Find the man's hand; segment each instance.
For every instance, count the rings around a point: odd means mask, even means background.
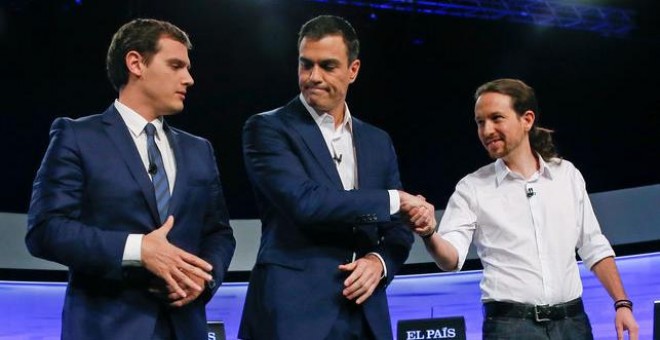
[[[409,211],[410,217],[408,218],[410,227],[414,232],[423,237],[431,236],[435,231],[437,225],[437,221],[435,217],[435,209],[433,205],[425,201],[422,206],[413,208]]]
[[[340,270],[346,272],[351,272],[344,282],[345,287],[342,293],[348,300],[355,300],[355,304],[360,304],[367,300],[372,294],[378,285],[383,274],[383,269],[381,261],[374,255],[368,255],[351,263],[338,266]]]
[[[628,330],[628,339],[633,340],[637,340],[639,336],[639,327],[633,315],[631,310],[629,308],[621,307],[616,310],[615,323],[616,330],[617,334],[617,340],[624,340],[624,331]]]
[[[404,191],[399,190],[400,207],[400,211],[405,214],[409,216],[409,212],[416,207],[420,207],[424,205],[425,201],[424,197],[420,195],[415,196],[408,193]]]
[[[163,225],[159,228],[144,236],[142,241],[141,256],[143,266],[148,270],[165,281],[166,285],[172,287],[171,290],[179,296],[184,298],[189,295],[185,292],[191,289],[201,293],[204,288],[203,282],[208,282],[213,279],[207,272],[212,271],[212,266],[204,260],[173,245],[167,239],[167,235],[172,228],[174,223],[174,217],[170,215]],[[195,276],[204,280],[202,283],[196,282],[191,278]],[[187,288],[185,291],[183,287]]]
[[[433,205],[426,201],[426,200],[423,196],[419,195],[414,196],[400,190],[399,194],[401,202],[400,208],[401,212],[405,214],[405,217],[408,221],[412,230],[420,236],[427,236],[434,232],[437,222],[435,218],[435,209]]]
[[[168,285],[167,288],[169,293],[167,298],[171,301],[170,306],[177,307],[181,307],[197,299],[202,293],[203,289],[200,291],[186,286],[185,291],[187,295],[186,296],[182,296],[175,291],[174,287]],[[195,275],[189,275],[190,279],[200,286],[205,288],[206,280],[203,278],[199,277]]]

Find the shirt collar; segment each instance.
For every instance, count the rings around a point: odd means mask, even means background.
[[[509,169],[501,158],[499,158],[494,162],[496,177],[496,184],[498,187],[501,183],[506,177],[510,172],[510,169]]]
[[[140,115],[135,111],[129,107],[122,103],[116,98],[114,105],[117,110],[131,133],[135,137],[139,137],[144,131],[145,126],[149,123],[145,118]],[[159,137],[163,131],[163,122],[162,117],[161,117],[150,122],[155,126],[156,130],[156,138],[160,138]]]
[[[547,177],[548,179],[552,179],[553,178],[552,173],[552,169],[546,161],[537,153],[537,156],[539,160],[539,175]]]
[[[302,103],[314,120],[319,127],[330,122],[331,122],[334,130],[334,117],[327,113],[320,113],[318,112],[308,104],[301,93],[299,96],[299,98]],[[350,112],[348,107],[346,103],[344,103],[345,108],[345,112],[343,121],[341,124],[341,126],[346,128],[350,133],[352,130],[352,121]]]
[[[498,187],[502,182],[511,172],[511,171],[502,159],[498,158],[495,162],[496,184]],[[539,160],[539,168],[538,172],[539,176],[543,176],[549,178],[547,179],[552,179],[552,171],[550,166],[544,160],[538,152],[536,155]]]

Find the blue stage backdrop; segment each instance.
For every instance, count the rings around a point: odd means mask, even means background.
[[[467,339],[480,339],[482,318],[479,285],[482,274],[480,270],[463,272],[397,276],[388,289],[393,331],[396,335],[396,325],[399,320],[457,316],[464,316],[466,324]],[[66,287],[65,283],[35,283],[0,281],[0,339],[59,339],[61,310]],[[635,304],[635,315],[640,326],[640,339],[651,339],[653,335],[653,302],[660,299],[660,276],[652,270],[660,266],[660,252],[651,254],[620,257],[617,261],[627,292]],[[616,339],[613,321],[614,315],[612,301],[593,274],[581,266],[584,289],[583,299],[592,324],[595,338],[601,340]],[[236,339],[247,283],[225,283],[207,306],[209,320],[222,320],[225,324],[227,339]]]

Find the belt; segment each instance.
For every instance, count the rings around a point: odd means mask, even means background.
[[[581,297],[568,302],[555,305],[533,305],[518,303],[493,301],[484,303],[484,313],[486,317],[504,317],[526,319],[530,319],[539,322],[545,322],[553,320],[558,320],[579,315],[584,313],[584,307]]]

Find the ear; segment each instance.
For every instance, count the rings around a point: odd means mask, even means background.
[[[350,83],[353,83],[356,79],[357,78],[360,66],[361,63],[359,59],[355,59],[349,66],[349,77]]]
[[[526,132],[529,132],[533,126],[535,121],[535,113],[531,110],[526,110],[521,117],[522,122],[523,120],[524,127]]]
[[[129,78],[131,74],[139,78],[142,75],[144,63],[143,62],[143,58],[139,52],[131,50],[127,53],[125,57],[125,61],[129,74]]]

